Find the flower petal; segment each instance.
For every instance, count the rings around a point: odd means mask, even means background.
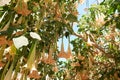
[[[24,36],[19,36],[21,37],[13,38],[13,42],[16,48],[19,49],[21,47],[26,46],[30,43],[28,43],[28,39]]]
[[[35,39],[41,40],[40,36],[38,36],[40,35],[34,32],[30,32],[30,36]]]

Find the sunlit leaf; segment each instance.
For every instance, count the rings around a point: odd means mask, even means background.
[[[9,50],[10,55],[14,56],[16,53],[16,48],[14,44],[10,46],[10,52]]]

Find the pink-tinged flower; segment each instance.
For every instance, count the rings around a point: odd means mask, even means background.
[[[86,1],[84,0],[79,0],[79,3],[82,4]]]
[[[17,4],[14,9],[17,13],[23,15],[23,16],[27,16],[32,12],[29,10],[28,9],[27,3],[23,0],[18,0]]]
[[[90,39],[88,35],[87,45],[90,46],[92,46],[93,45],[93,41],[92,43]]]
[[[100,26],[105,24],[105,19],[104,21],[105,15],[102,13],[98,13],[100,14],[96,14],[95,18],[95,22],[97,26]]]
[[[32,68],[28,76],[31,78],[38,79],[40,78],[40,74],[39,73],[35,67],[36,66],[32,67]]]

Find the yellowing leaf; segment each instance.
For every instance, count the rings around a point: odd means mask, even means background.
[[[10,55],[14,56],[16,53],[16,48],[14,44],[10,46],[10,52],[9,50]]]

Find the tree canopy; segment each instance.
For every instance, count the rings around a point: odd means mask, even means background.
[[[120,9],[120,4],[119,0],[104,0],[100,3],[91,5],[87,10],[87,14],[83,15],[78,21],[78,12],[77,10],[78,4],[83,3],[84,0],[11,0],[10,3],[2,6],[0,6],[0,64],[0,79],[3,80],[119,80],[120,78],[120,24],[120,13],[119,15]],[[66,52],[64,49],[64,44],[63,39],[64,35],[68,40],[68,49]],[[61,50],[58,50],[58,46],[57,42],[62,37]],[[77,23],[78,32],[74,32],[73,27],[74,23]],[[77,38],[71,41],[70,38],[71,34],[77,37]],[[59,58],[65,58],[67,61],[60,61]],[[72,51],[70,44],[74,45]]]

